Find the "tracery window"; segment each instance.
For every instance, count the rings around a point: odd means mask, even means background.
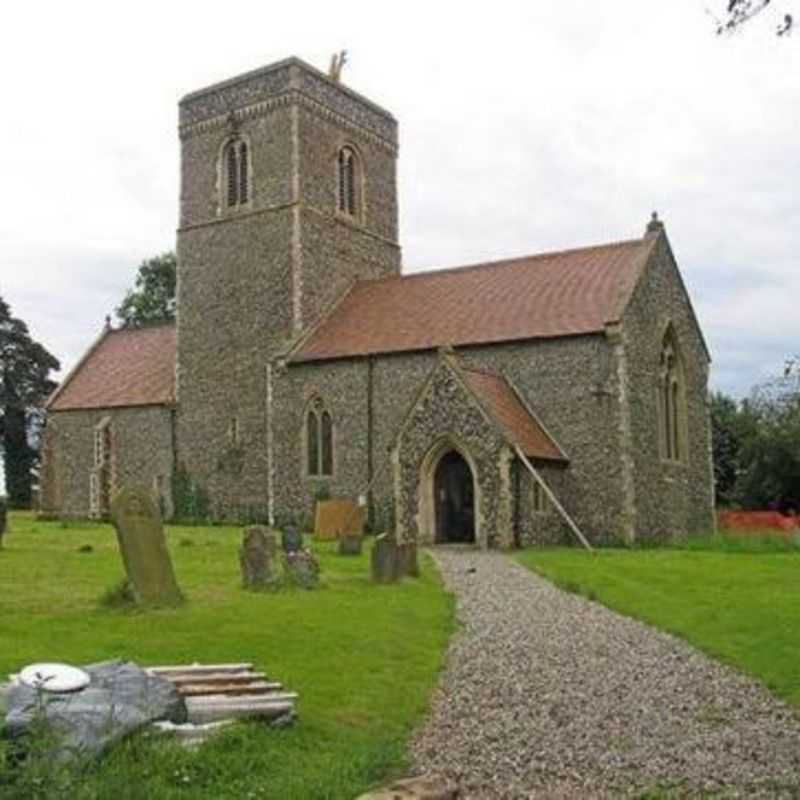
[[[357,217],[360,200],[359,193],[359,186],[360,174],[358,158],[354,150],[348,146],[340,148],[337,161],[338,173],[338,210],[348,216]]]
[[[306,447],[307,469],[308,474],[312,476],[331,476],[333,472],[334,455],[333,450],[333,420],[320,398],[316,398],[309,406],[306,416]]]
[[[229,209],[248,204],[250,196],[250,177],[249,150],[246,142],[238,138],[233,138],[224,147],[222,160],[224,171],[224,184],[226,192],[226,205]]]
[[[683,369],[674,334],[670,327],[662,342],[659,366],[658,401],[660,437],[660,452],[663,458],[674,461],[681,461],[685,459],[685,398]]]

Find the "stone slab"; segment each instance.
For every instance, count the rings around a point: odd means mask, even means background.
[[[348,499],[335,499],[317,502],[315,518],[315,535],[319,538],[325,540],[332,540],[342,535],[363,535],[365,518],[364,509]]]

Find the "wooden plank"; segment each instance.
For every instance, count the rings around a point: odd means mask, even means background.
[[[515,446],[517,454],[523,464],[531,474],[535,480],[541,487],[562,518],[573,532],[584,547],[584,548],[593,553],[593,549],[576,524],[547,485],[539,473],[519,447]]]
[[[283,689],[282,683],[257,681],[250,684],[226,684],[221,682],[209,683],[199,683],[187,684],[177,687],[180,695],[185,696],[196,696],[222,694],[227,695],[256,695]]]
[[[179,686],[188,683],[212,683],[218,681],[228,683],[244,683],[261,680],[266,680],[267,676],[262,672],[244,671],[240,673],[228,673],[224,672],[220,673],[188,673],[170,674],[163,677]]]
[[[191,699],[187,703],[188,721],[195,724],[204,724],[225,719],[257,718],[274,719],[294,712],[294,703],[289,701],[277,702],[267,705],[254,706],[250,704],[229,705],[193,705]]]
[[[223,694],[213,695],[206,695],[186,698],[187,705],[220,705],[218,706],[247,704],[256,705],[267,705],[273,702],[293,701],[298,698],[298,694],[290,692],[273,692],[273,693],[261,695],[227,695]]]
[[[196,663],[189,665],[177,665],[149,667],[147,671],[154,674],[166,676],[172,673],[197,673],[220,672],[235,671],[239,672],[252,669],[254,663],[250,662],[245,662],[241,663],[209,664],[210,665]]]

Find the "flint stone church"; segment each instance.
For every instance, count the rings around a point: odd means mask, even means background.
[[[40,491],[42,512],[70,516],[103,517],[117,486],[151,487],[169,516],[173,511],[175,476],[205,499],[211,518],[240,520],[247,514],[276,525],[308,523],[320,497],[359,498],[373,528],[423,543],[465,541],[489,548],[566,541],[569,536],[559,505],[592,543],[647,540],[708,530],[713,526],[710,430],[707,391],[709,353],[661,221],[654,215],[640,238],[409,275],[402,274],[396,177],[397,121],[381,107],[294,57],[186,95],[178,104],[181,159],[177,324],[154,327],[105,329],[49,400]]]

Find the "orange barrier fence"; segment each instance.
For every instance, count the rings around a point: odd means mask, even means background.
[[[800,527],[800,518],[793,516],[788,516],[775,511],[733,511],[720,513],[718,518],[719,526],[725,529],[745,531],[770,530],[788,532]]]

